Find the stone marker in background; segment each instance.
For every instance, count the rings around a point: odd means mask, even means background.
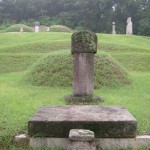
[[[23,27],[21,27],[20,30],[20,32],[24,32]]]
[[[47,27],[46,31],[49,32],[50,31],[50,27]]]
[[[73,95],[65,97],[65,100],[70,101],[96,101],[101,99],[98,97],[93,97],[94,91],[94,54],[98,53],[97,52],[97,36],[95,33],[87,31],[83,31],[81,32],[75,32],[72,36],[72,46],[73,64]]]
[[[40,23],[39,22],[35,22],[35,32],[39,32],[40,30]]]
[[[133,25],[131,19],[131,17],[128,17],[127,20],[126,33],[126,34],[131,35],[133,34],[133,28],[132,30],[133,26],[132,28]]]
[[[113,22],[112,25],[112,34],[116,34],[115,26],[115,22]]]

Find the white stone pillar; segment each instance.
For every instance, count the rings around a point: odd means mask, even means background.
[[[112,34],[116,34],[115,26],[115,22],[113,22],[112,25]]]
[[[24,32],[23,27],[21,27],[20,30],[20,32]]]
[[[126,33],[128,35],[132,35],[133,33],[133,24],[131,20],[131,17],[128,17],[127,20]]]
[[[93,96],[94,92],[94,54],[98,53],[97,52],[97,36],[95,33],[87,31],[80,31],[82,32],[77,32],[73,33],[72,38],[72,46],[73,64],[73,95],[71,96],[65,97],[66,100],[73,101],[99,101],[100,99],[99,97],[95,97]]]
[[[37,34],[40,30],[40,23],[39,22],[35,22],[35,32],[37,32]]]

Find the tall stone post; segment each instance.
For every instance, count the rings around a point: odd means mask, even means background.
[[[24,32],[23,27],[21,27],[20,30],[20,32]]]
[[[35,24],[35,32],[39,32],[40,30],[40,23],[38,22],[33,23]]]
[[[115,23],[114,21],[112,24],[112,34],[116,34]]]
[[[126,33],[128,35],[132,35],[133,33],[133,24],[130,16],[129,18],[128,16],[127,20]]]
[[[94,54],[98,53],[97,52],[97,37],[95,33],[87,31],[83,31],[81,32],[77,32],[72,35],[72,47],[71,49],[73,57],[73,95],[71,96],[66,96],[65,98],[66,100],[77,101],[87,101],[98,100],[101,98],[97,97],[93,97],[94,91]]]

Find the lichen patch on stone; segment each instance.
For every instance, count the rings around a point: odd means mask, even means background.
[[[72,36],[72,54],[75,53],[96,53],[97,51],[97,35],[95,33],[87,31],[83,31],[79,32],[75,32]]]

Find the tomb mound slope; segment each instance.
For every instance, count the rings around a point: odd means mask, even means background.
[[[6,32],[20,32],[20,28],[23,27],[23,31],[26,32],[33,32],[33,29],[30,27],[26,25],[22,24],[15,24],[11,26],[4,30]]]
[[[45,53],[52,52],[58,50],[69,49],[70,47],[70,43],[66,41],[57,41],[49,42],[49,43],[47,42],[43,43],[45,42],[40,42],[40,41],[38,42],[26,43],[24,44],[16,45],[8,47],[0,48],[0,53]]]
[[[142,54],[143,53],[131,54],[127,53],[125,54],[113,54],[113,57],[128,70],[130,71],[141,72],[149,72],[150,70],[150,53],[146,53]]]
[[[0,56],[0,74],[3,73],[18,72],[26,70],[27,68],[31,66],[31,64],[35,63],[40,57],[39,55],[33,55],[35,56],[29,55],[21,55],[17,54],[17,55],[12,54],[8,55],[2,54]]]
[[[61,25],[54,25],[50,27],[50,31],[53,32],[71,32],[71,29],[65,26]]]
[[[43,59],[42,61],[35,65],[27,75],[27,80],[31,82],[32,85],[43,86],[50,86],[71,87],[72,85],[72,66],[73,68],[72,61],[72,56],[70,55],[60,55],[54,56],[49,55],[49,56]],[[102,55],[100,56],[96,56],[95,59],[95,84],[94,82],[95,89],[103,87],[116,87],[126,85],[131,83],[130,78],[129,80],[128,75],[124,69],[114,60],[106,55]]]

